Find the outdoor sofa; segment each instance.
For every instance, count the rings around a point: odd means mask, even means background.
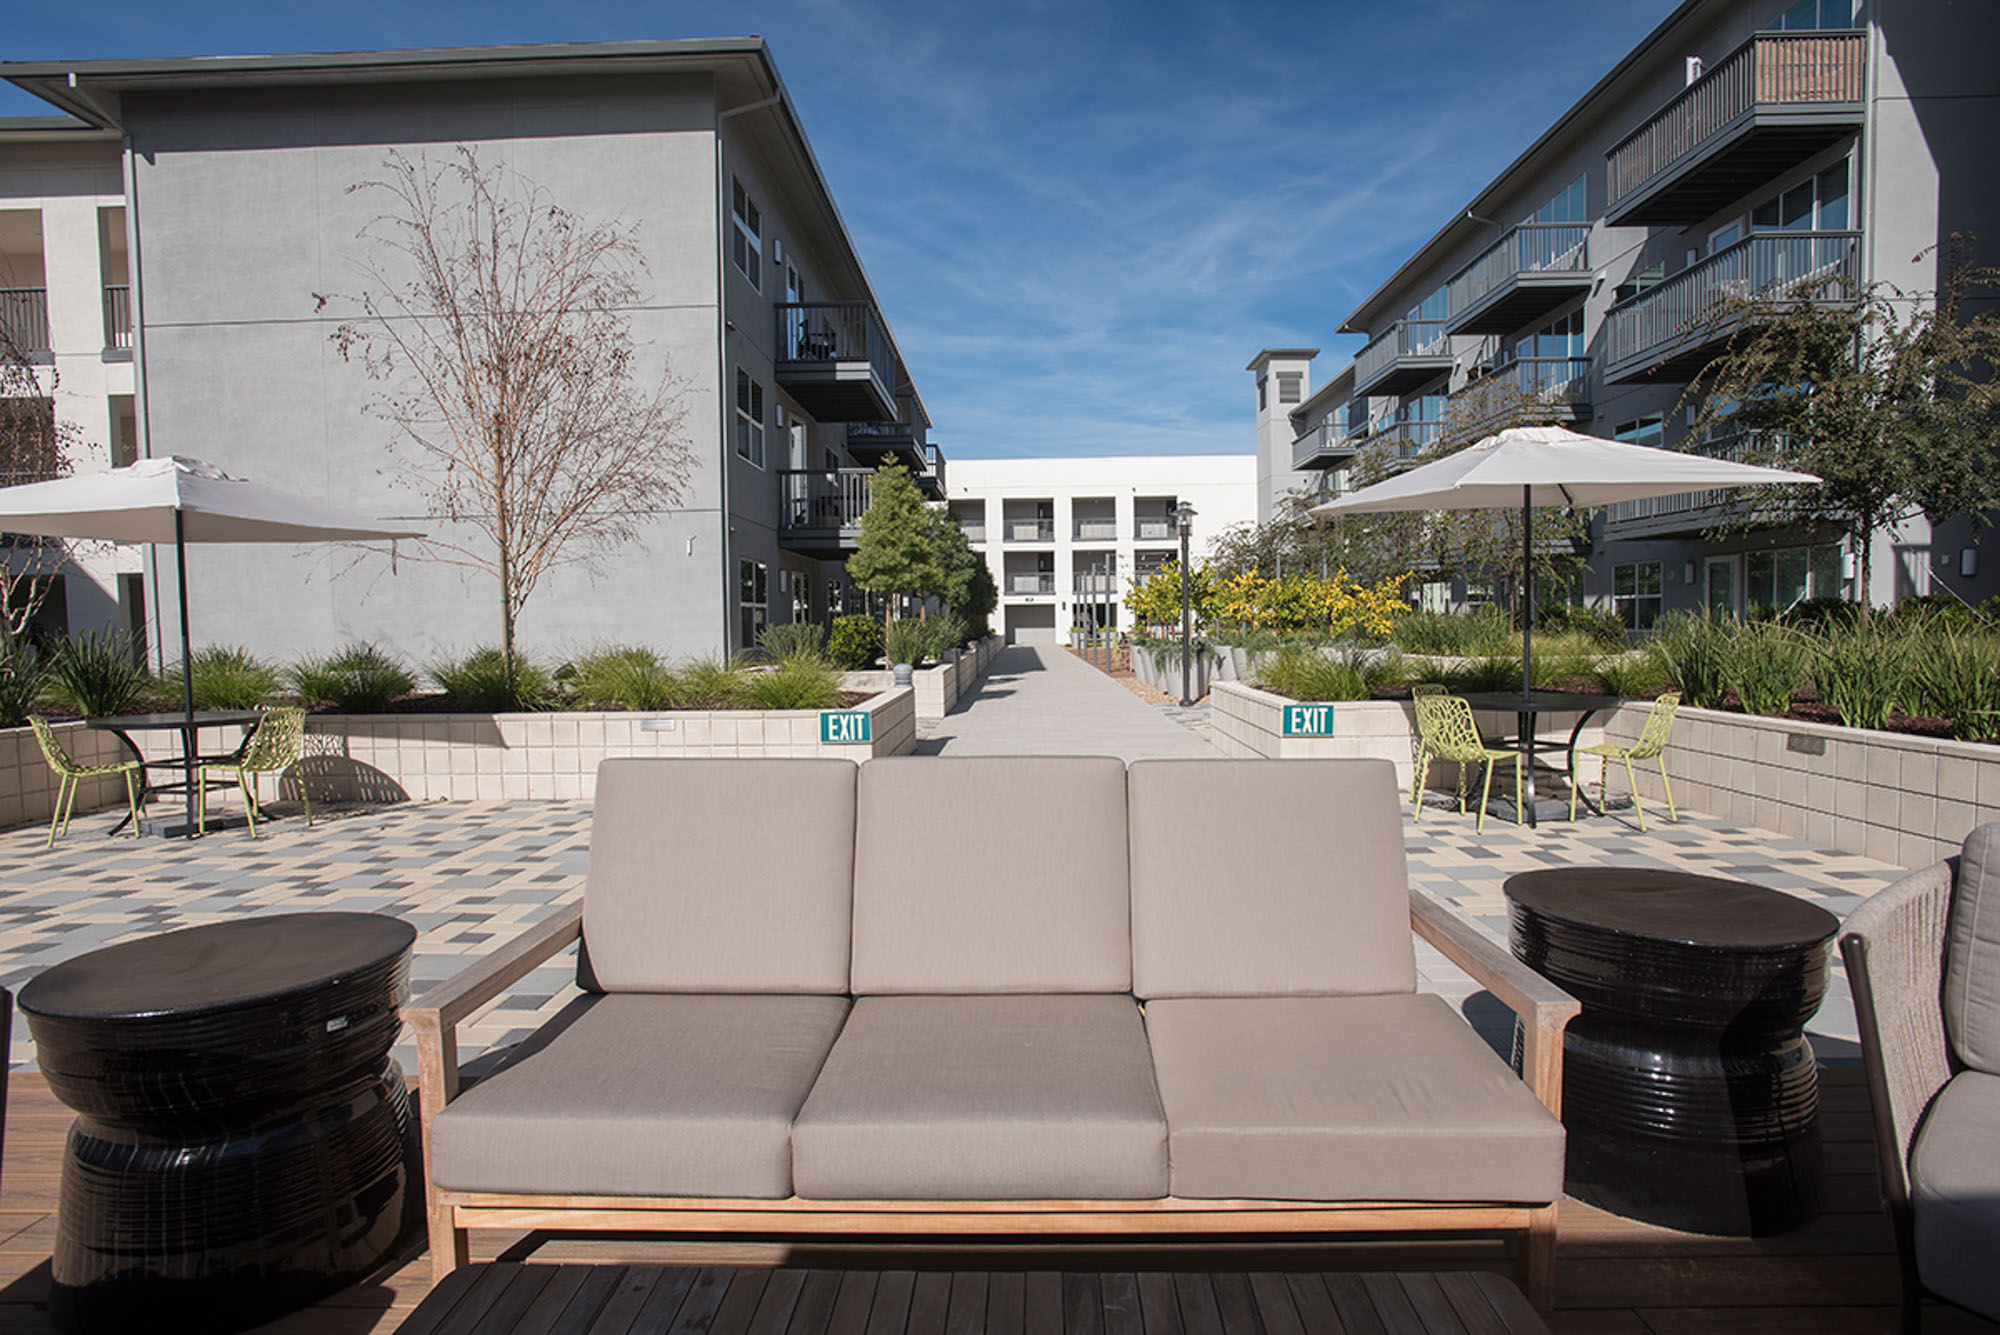
[[[1443,903],[1409,888],[1393,767],[1377,760],[1123,761],[1090,757],[921,758],[870,760],[609,760],[600,767],[583,902],[540,924],[415,1002],[433,1265],[438,1279],[465,1262],[470,1228],[885,1236],[1376,1233],[1409,1230],[1513,1236],[1530,1298],[1548,1304],[1565,1145],[1559,1112],[1562,1031],[1578,1006]],[[457,1024],[580,936],[578,999],[462,1093],[454,1044]],[[1412,924],[1522,1019],[1522,1079],[1440,997],[1417,993]]]

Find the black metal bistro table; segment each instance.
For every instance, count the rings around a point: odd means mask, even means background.
[[[149,794],[181,791],[198,779],[188,774],[187,759],[194,756],[197,765],[204,759],[222,759],[221,755],[204,757],[197,748],[201,729],[237,726],[250,730],[263,716],[256,710],[195,710],[89,718],[84,720],[86,728],[113,733],[140,765],[141,785],[138,804],[142,810]],[[137,732],[172,732],[181,736],[180,754],[171,758],[148,761],[130,734]],[[192,834],[191,823],[185,815],[178,819],[141,820],[141,831],[169,835]],[[180,781],[152,783],[151,770],[172,770],[183,775]],[[209,823],[218,827],[242,823],[242,817],[215,817]],[[112,828],[113,835],[123,828],[129,817]]]
[[[1516,713],[1519,745],[1524,754],[1524,793],[1517,794],[1527,826],[1538,825],[1536,802],[1536,719],[1542,713],[1579,713],[1566,745],[1567,774],[1573,787],[1576,782],[1575,752],[1582,732],[1595,713],[1622,704],[1623,696],[1547,691],[1536,691],[1525,695],[1516,691],[1465,694],[1464,698],[1476,710]],[[1584,802],[1594,815],[1603,813],[1585,794]]]
[[[180,930],[100,949],[53,966],[29,982],[18,997],[54,1095],[77,1113],[64,1154],[52,1266],[51,1316],[62,1332],[234,1332],[311,1303],[368,1274],[421,1226],[421,1173],[405,1079],[389,1050],[399,1030],[415,928],[391,916],[355,913],[301,913],[254,917]]]
[[[1836,917],[1794,896],[1747,883],[1654,868],[1555,868],[1516,874],[1505,883],[1513,954],[1582,1002],[1565,1040],[1563,1118],[1568,1134],[1568,1191],[1614,1213],[1701,1234],[1762,1236],[1799,1226],[1818,1215],[1821,1166],[1816,1058],[1802,1030],[1825,996]]]

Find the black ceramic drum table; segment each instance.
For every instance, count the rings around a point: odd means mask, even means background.
[[[19,993],[43,1073],[56,1096],[80,1115],[68,1137],[60,1189],[50,1312],[64,1332],[232,1332],[311,1303],[373,1271],[421,1221],[421,1180],[405,1080],[389,1051],[398,1032],[415,929],[397,918],[359,913],[304,913],[257,917],[181,930],[91,952],[42,972]]]
[[[1570,1194],[1621,1215],[1697,1233],[1756,1236],[1786,1231],[1817,1216],[1821,1173],[1816,1060],[1802,1030],[1825,995],[1836,917],[1795,897],[1742,882],[1657,869],[1583,868],[1518,873],[1506,882],[1512,950],[1519,959],[1575,996],[1583,1009],[1566,1031],[1562,1117],[1568,1132],[1567,1186]]]

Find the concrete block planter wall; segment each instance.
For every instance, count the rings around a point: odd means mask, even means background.
[[[916,717],[923,721],[942,719],[963,695],[968,694],[985,674],[994,656],[1005,643],[999,636],[989,636],[967,648],[955,652],[948,662],[913,671],[912,680],[916,701]],[[846,672],[842,678],[845,688],[855,691],[884,691],[892,686],[892,670]]]
[[[1681,805],[1830,848],[1917,869],[1956,853],[1971,828],[2000,818],[2000,747],[1683,707],[1665,757],[1676,800]],[[1607,731],[1616,742],[1635,741],[1648,709],[1637,701],[1622,708]],[[1663,801],[1658,773],[1641,770],[1636,779],[1647,802]],[[1624,781],[1614,774],[1614,791]]]
[[[0,730],[0,826],[49,821],[53,815],[58,780],[46,761],[33,732],[26,726]],[[130,758],[129,754],[112,734],[87,728],[78,722],[52,724],[52,730],[69,756],[82,765],[116,764]],[[127,803],[125,780],[117,777],[83,780],[75,807],[79,813]]]

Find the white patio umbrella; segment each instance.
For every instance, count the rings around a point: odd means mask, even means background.
[[[130,543],[173,544],[177,568],[185,709],[193,720],[192,677],[185,552],[186,543],[294,543],[339,542],[422,537],[420,532],[353,515],[315,501],[231,476],[204,461],[172,456],[144,460],[105,472],[0,488],[0,532]],[[187,760],[188,827],[194,827],[194,759],[190,745]]]
[[[1558,426],[1510,428],[1446,457],[1312,508],[1313,516],[1425,510],[1522,509],[1524,569],[1522,695],[1531,695],[1532,559],[1529,514],[1536,505],[1593,506],[1722,487],[1819,483],[1817,476],[1588,436]]]

